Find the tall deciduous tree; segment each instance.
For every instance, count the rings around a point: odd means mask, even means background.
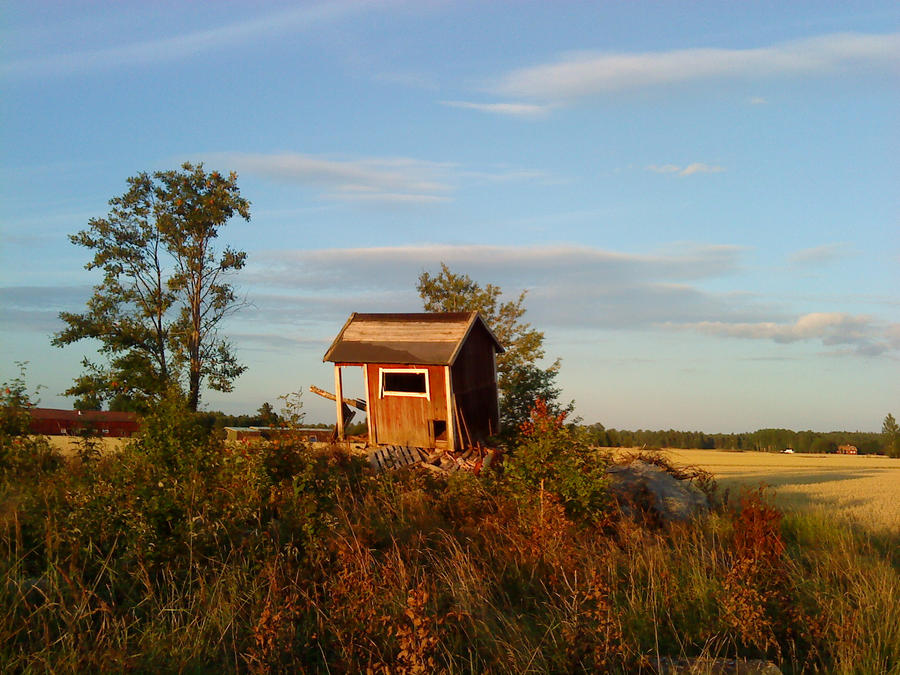
[[[59,347],[92,337],[107,360],[105,367],[84,360],[85,372],[65,394],[76,396],[79,407],[99,407],[107,401],[112,409],[143,409],[175,385],[186,390],[189,409],[196,410],[204,381],[213,389],[230,392],[233,380],[243,372],[228,341],[217,333],[222,320],[239,306],[228,275],[244,266],[246,254],[226,247],[220,255],[213,246],[221,228],[236,214],[249,221],[249,202],[241,197],[235,174],[206,173],[202,165],[183,164],[180,170],[141,173],[128,179],[129,190],[110,200],[111,210],[105,218],[90,219],[88,228],[70,237],[73,243],[92,250],[95,255],[85,268],[103,270],[104,278],[95,288],[84,313],[60,313],[67,326],[52,339]]]
[[[549,368],[541,368],[536,363],[546,355],[543,348],[544,334],[522,320],[526,312],[524,305],[526,294],[525,290],[512,300],[503,301],[501,288],[490,283],[482,287],[468,276],[452,272],[446,264],[442,263],[440,274],[433,275],[426,271],[419,275],[416,287],[426,312],[453,312],[478,311],[506,350],[497,359],[498,385],[501,396],[501,421],[506,429],[514,428],[527,418],[536,398],[543,398],[553,413],[561,412],[558,403],[559,390],[555,385],[555,378],[560,364],[558,359]]]

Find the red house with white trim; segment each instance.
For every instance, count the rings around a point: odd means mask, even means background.
[[[139,430],[139,416],[132,412],[123,412],[88,410],[84,411],[42,408],[32,408],[29,410],[31,417],[30,431],[34,434],[49,435],[79,435],[87,430],[99,436],[112,437],[130,437]]]

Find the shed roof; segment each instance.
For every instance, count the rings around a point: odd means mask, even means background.
[[[492,341],[497,352],[503,353],[503,347],[478,313],[473,311],[458,313],[408,313],[352,314],[324,356],[323,360],[338,363],[380,363],[430,365],[453,365],[462,345],[474,327],[480,325]]]

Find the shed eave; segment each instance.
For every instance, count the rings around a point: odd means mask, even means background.
[[[332,342],[329,348],[323,358],[323,362],[334,361],[331,357],[337,345],[341,340],[345,331],[358,314],[354,311],[347,320],[338,334]]]

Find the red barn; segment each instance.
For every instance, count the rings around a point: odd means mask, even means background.
[[[41,408],[30,408],[31,419],[30,430],[32,434],[51,435],[77,435],[82,432],[89,431],[99,436],[114,437],[129,437],[138,431],[139,421],[137,413],[88,410],[83,411]]]
[[[369,445],[397,445],[425,448],[459,449],[486,439],[499,431],[499,418],[496,355],[505,351],[478,312],[459,313],[352,314],[322,359],[334,363],[338,434],[343,438],[342,367],[361,366],[364,372]]]
[[[853,445],[840,445],[837,449],[837,454],[841,454],[854,455],[858,454],[858,448]]]

